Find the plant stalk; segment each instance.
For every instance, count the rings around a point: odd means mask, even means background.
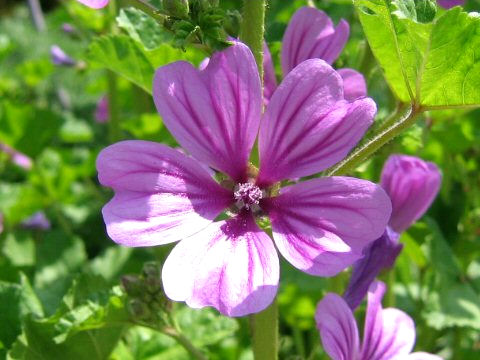
[[[250,323],[252,338],[252,346],[255,360],[276,360],[278,356],[278,309],[277,300],[275,299],[269,307],[261,312],[250,315]]]
[[[240,37],[241,41],[248,45],[254,56],[256,61],[260,77],[263,85],[263,53],[264,31],[265,10],[266,2],[265,0],[244,0],[243,15]]]
[[[109,109],[109,123],[108,121],[109,129],[109,142],[114,143],[121,139],[121,134],[120,125],[118,96],[117,75],[113,72],[107,69],[107,79],[108,93],[107,93]],[[110,30],[114,34],[118,32],[118,29],[115,22],[117,14],[117,7],[115,1],[110,1],[108,5]]]
[[[415,123],[417,117],[423,110],[419,107],[412,106],[402,117],[385,130],[376,135],[369,141],[365,144],[357,149],[347,157],[347,158],[332,169],[327,172],[327,176],[345,175],[352,171],[366,159],[374,153],[380,148]]]
[[[179,344],[183,346],[194,359],[201,360],[207,360],[207,357],[198,349],[192,344],[188,338],[187,338],[182,334],[173,328],[171,327],[166,327],[161,330],[162,332],[176,340]]]

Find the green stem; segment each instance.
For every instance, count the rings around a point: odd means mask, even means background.
[[[387,307],[395,307],[396,302],[395,297],[394,289],[395,281],[395,269],[393,268],[391,269],[390,269],[386,275],[387,293],[385,298],[385,302],[384,306]]]
[[[119,141],[121,138],[120,121],[119,117],[118,98],[117,75],[111,71],[107,70],[108,101],[109,107],[109,141],[112,143]],[[118,29],[115,22],[116,20],[117,10],[116,1],[110,1],[108,6],[109,16],[109,21],[110,31],[114,34],[118,32]]]
[[[157,8],[146,1],[144,0],[129,0],[125,3],[130,6],[134,7],[140,10],[149,15],[156,20],[159,24],[163,24],[166,18],[166,16],[160,12]]]
[[[293,325],[292,329],[294,341],[297,353],[300,357],[301,359],[305,359],[306,357],[306,352],[303,335],[302,330],[298,328],[300,327],[294,326]]]
[[[117,79],[116,74],[109,70],[107,71],[108,91],[109,117],[109,139],[111,143],[117,142],[121,139],[121,135],[119,114],[118,103]]]
[[[166,327],[161,330],[164,334],[165,334],[171,337],[176,340],[179,344],[183,346],[194,359],[201,360],[207,360],[207,357],[198,349],[191,343],[189,339],[175,329],[170,327]]]
[[[259,313],[250,315],[250,322],[252,337],[252,346],[255,360],[276,360],[278,351],[278,309],[277,300],[275,299],[273,303],[266,309]]]
[[[332,169],[327,172],[327,176],[344,175],[349,173],[352,171],[366,159],[384,145],[415,123],[417,115],[418,115],[423,111],[421,108],[412,106],[399,120],[382,132],[378,134],[365,144],[357,149],[347,157],[347,158]]]
[[[243,15],[240,38],[251,50],[255,58],[262,83],[263,85],[263,52],[264,30],[265,9],[266,1],[264,0],[244,0]]]

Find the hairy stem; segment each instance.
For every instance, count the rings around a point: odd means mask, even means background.
[[[402,117],[385,130],[376,135],[369,141],[365,144],[352,152],[347,158],[332,169],[326,173],[328,176],[343,175],[347,174],[352,171],[365,160],[380,148],[415,123],[417,115],[418,115],[422,112],[421,108],[412,106],[408,110]]]
[[[260,78],[263,84],[263,50],[264,28],[265,10],[266,0],[245,0],[243,8],[243,18],[241,28],[240,38],[251,50],[255,58],[259,72]]]
[[[277,300],[275,299],[273,303],[266,309],[259,313],[250,315],[250,322],[252,337],[252,346],[255,360],[276,360],[278,351],[278,309]]]
[[[151,17],[155,19],[158,23],[163,24],[165,20],[166,16],[163,14],[154,6],[147,1],[143,0],[129,0],[125,2],[128,5],[136,8],[142,11],[147,14]]]
[[[107,69],[107,77],[108,95],[107,93],[109,108],[109,141],[112,143],[119,141],[121,137],[118,103],[117,75],[111,71]],[[110,29],[113,34],[118,32],[115,21],[116,21],[117,9],[115,1],[110,1],[108,7],[109,13]]]
[[[197,348],[191,343],[189,339],[175,329],[171,327],[166,327],[162,329],[163,333],[171,337],[177,341],[180,345],[184,347],[193,358],[199,360],[207,360],[207,357]]]

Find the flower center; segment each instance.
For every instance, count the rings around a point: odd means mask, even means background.
[[[234,196],[237,201],[236,204],[239,209],[244,208],[248,210],[252,208],[258,207],[259,201],[263,198],[263,194],[260,188],[254,184],[250,183],[242,183],[235,186]]]

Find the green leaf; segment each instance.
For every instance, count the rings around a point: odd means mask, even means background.
[[[43,240],[37,247],[37,267],[34,279],[34,286],[45,308],[47,314],[53,313],[60,303],[62,298],[70,287],[73,278],[75,274],[81,267],[87,259],[83,241],[76,237],[72,237],[62,232],[57,230],[48,233]]]
[[[400,17],[404,16],[404,17],[412,19],[418,22],[425,23],[431,22],[435,17],[437,8],[434,0],[394,0],[394,4],[398,10],[398,11],[394,13]]]
[[[163,30],[161,26],[151,17],[140,10],[131,7],[121,9],[120,14],[116,19],[119,27],[125,30],[132,39],[139,42],[148,50],[152,50],[160,46],[161,44],[171,40],[170,34]]]
[[[124,302],[124,296],[118,287],[111,290],[105,289],[105,282],[101,277],[84,274],[76,279],[72,287],[64,298],[60,307],[55,314],[48,318],[41,318],[30,316],[26,318],[23,325],[24,331],[14,344],[8,354],[8,359],[74,359],[78,360],[107,359],[122,335],[129,328],[128,317]]]
[[[77,119],[72,116],[67,116],[67,119],[60,129],[60,136],[63,141],[68,143],[72,143],[87,142],[93,140],[93,132],[92,128],[86,121]]]
[[[19,266],[31,266],[35,265],[35,243],[33,238],[31,232],[27,231],[16,231],[10,233],[6,236],[2,251],[5,256],[9,259],[12,265]]]
[[[26,316],[30,314],[35,314],[39,316],[43,316],[43,310],[39,301],[31,287],[29,282],[25,275],[21,274],[20,280],[20,284],[11,283],[0,281],[0,322],[3,326],[0,326],[0,341],[7,347],[11,347],[10,346],[21,331],[21,320]]]
[[[174,339],[156,331],[142,327],[133,327],[126,333],[123,339],[111,355],[111,360],[187,360],[191,358],[185,349],[177,343]]]
[[[177,311],[175,315],[182,331],[186,337],[190,339],[194,344],[200,347],[215,344],[229,337],[232,337],[238,329],[238,323],[234,319],[219,315],[219,314],[210,308],[196,309],[192,309],[188,307],[185,307]]]
[[[90,45],[87,57],[92,64],[109,69],[126,78],[151,94],[153,77],[155,69],[160,66],[165,65],[174,61],[183,60],[189,61],[197,65],[203,57],[199,51],[194,49],[190,49],[186,53],[167,44],[162,44],[150,51],[143,48],[142,44],[125,35],[101,36],[94,40]]]
[[[425,303],[425,310],[424,315],[427,319],[427,323],[433,328],[440,329],[453,326],[468,327],[475,329],[480,330],[480,297],[475,291],[470,283],[464,281],[465,276],[462,271],[458,261],[442,234],[440,229],[434,220],[427,217],[425,221],[427,228],[424,227],[425,224],[417,224],[417,228],[423,228],[426,234],[425,238],[426,242],[427,257],[434,271],[434,275],[435,285],[431,288]]]
[[[0,140],[8,144],[18,150],[30,156],[34,156],[40,153],[45,146],[49,145],[61,123],[60,117],[52,111],[36,108],[30,105],[20,104],[5,101],[0,103]]]
[[[413,8],[410,0],[395,8],[388,0],[354,0],[362,26],[372,50],[383,70],[386,78],[395,95],[403,102],[413,102],[419,105],[434,107],[465,106],[480,105],[480,93],[477,86],[480,81],[480,57],[477,50],[480,46],[480,16],[476,13],[466,13],[459,7],[452,8],[430,23],[418,22],[427,20],[432,16],[430,6],[420,7],[418,1]]]

